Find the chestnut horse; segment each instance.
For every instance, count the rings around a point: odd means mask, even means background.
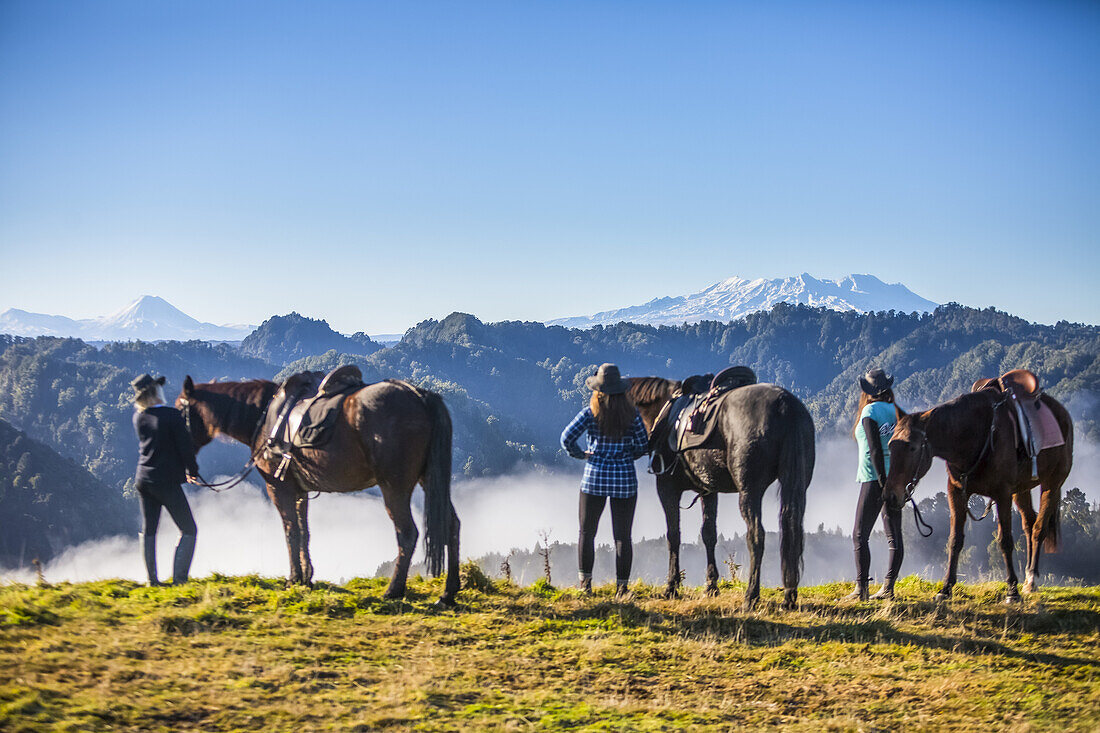
[[[670,560],[666,594],[675,597],[680,586],[680,501],[683,493],[690,490],[701,493],[703,516],[702,537],[707,556],[707,594],[717,594],[718,571],[715,558],[717,499],[718,493],[738,492],[741,512],[745,522],[750,563],[744,606],[749,611],[759,600],[760,578],[765,536],[761,515],[763,491],[779,480],[782,570],[784,586],[784,607],[791,608],[797,604],[797,590],[801,572],[803,545],[803,523],[807,488],[812,476],[815,459],[814,426],[811,416],[798,398],[774,384],[754,384],[736,388],[721,398],[715,431],[717,446],[688,450],[677,459],[667,444],[668,418],[657,419],[666,403],[680,394],[681,383],[657,377],[631,378],[630,394],[650,435],[650,447],[657,465],[669,469],[657,474],[657,491],[665,513]]]
[[[1049,552],[1058,548],[1060,490],[1072,467],[1073,425],[1067,410],[1055,399],[1043,393],[1041,400],[1055,415],[1066,444],[1040,451],[1038,458],[1038,479],[1032,479],[1031,460],[1017,451],[1014,420],[1006,396],[988,388],[964,395],[922,413],[907,414],[897,408],[898,419],[890,444],[890,464],[885,486],[885,498],[897,506],[909,499],[916,484],[929,470],[933,455],[946,461],[948,473],[948,496],[951,518],[946,578],[936,600],[948,599],[957,580],[957,566],[964,539],[964,529],[970,495],[976,494],[990,498],[996,504],[999,543],[1005,561],[1007,588],[1006,602],[1019,601],[1018,581],[1012,557],[1011,504],[1014,498],[1027,540],[1027,560],[1024,592],[1034,592],[1038,581],[1039,560],[1044,542]],[[1041,485],[1039,512],[1033,508],[1031,489]]]
[[[388,380],[363,387],[347,395],[329,441],[323,447],[295,449],[293,468],[280,479],[275,476],[276,460],[266,455],[261,425],[278,385],[266,380],[194,384],[188,375],[175,405],[186,416],[196,451],[221,433],[246,445],[252,449],[256,467],[266,483],[267,492],[282,519],[290,560],[289,584],[311,584],[313,571],[309,553],[308,491],[350,492],[378,485],[387,511],[395,527],[399,550],[392,578],[384,597],[392,600],[405,595],[407,574],[419,533],[411,512],[411,496],[418,481],[424,486],[425,550],[428,572],[437,576],[442,571],[444,547],[447,552],[447,577],[440,603],[453,606],[459,587],[459,521],[450,499],[452,423],[441,396],[399,380]]]

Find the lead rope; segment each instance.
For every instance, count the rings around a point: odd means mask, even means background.
[[[194,485],[210,489],[218,493],[224,492],[242,483],[255,467],[256,461],[262,451],[257,448],[252,451],[249,459],[244,466],[233,476],[223,481],[210,483],[206,481],[199,472],[195,473],[198,480],[190,482]],[[190,404],[186,398],[180,397],[183,407],[183,415],[189,436],[191,435]],[[252,442],[254,446],[265,421],[267,409],[270,405],[269,401],[262,414],[253,433]]]
[[[914,514],[914,519],[918,534],[925,538],[929,537],[933,534],[934,530],[923,518],[918,506],[914,498],[911,495],[909,500],[912,506]],[[923,530],[922,527],[928,530],[926,534]]]

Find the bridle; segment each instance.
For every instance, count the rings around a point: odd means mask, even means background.
[[[914,511],[914,517],[921,535],[926,537],[931,535],[933,529],[924,522],[913,496],[920,478],[916,475],[923,462],[925,451],[932,452],[925,430],[910,427],[910,433],[920,433],[920,440],[919,455],[911,477],[906,486],[906,493],[903,504],[907,501],[912,504]],[[1006,401],[1007,397],[1003,397],[992,404],[992,415],[989,429],[984,443],[978,455],[967,470],[954,474],[965,493],[969,479],[980,467],[991,449],[996,426],[997,411]],[[983,514],[979,517],[974,517],[969,508],[969,501],[967,501],[967,513],[973,521],[980,521],[986,517],[991,510],[993,502],[990,498]],[[928,528],[928,535],[921,531],[921,524]]]
[[[243,482],[255,467],[257,460],[263,451],[261,446],[257,446],[257,439],[263,427],[272,400],[268,400],[258,421],[250,442],[251,454],[247,462],[236,474],[225,480],[218,482],[207,482],[200,474],[196,474],[196,480],[192,481],[194,485],[211,489],[216,492],[222,492],[234,487]],[[192,406],[188,398],[180,396],[179,400],[185,423],[189,436],[193,439],[194,434],[192,430],[191,417]]]
[[[910,428],[910,434],[919,432],[920,438],[917,459],[914,465],[913,472],[905,488],[905,495],[901,503],[910,502],[914,512],[914,520],[919,534],[923,537],[930,537],[934,530],[923,518],[919,508],[914,498],[914,494],[920,480],[919,471],[925,460],[925,453],[929,453],[927,460],[931,461],[931,449],[925,430]]]

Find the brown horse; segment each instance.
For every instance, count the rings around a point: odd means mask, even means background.
[[[459,588],[459,521],[450,498],[452,422],[440,395],[394,379],[366,386],[348,394],[330,439],[321,449],[295,449],[294,469],[277,479],[275,460],[265,454],[261,423],[278,386],[267,380],[195,384],[188,375],[175,405],[187,417],[196,451],[221,433],[250,447],[256,459],[256,467],[266,482],[267,492],[282,519],[290,560],[289,584],[311,584],[313,571],[309,553],[308,491],[350,492],[378,485],[388,514],[394,523],[399,550],[392,578],[384,596],[392,600],[405,595],[407,574],[419,533],[409,504],[415,486],[419,481],[425,489],[425,552],[429,573],[440,575],[445,547],[447,552],[447,577],[441,603],[452,606]]]
[[[1006,566],[1007,602],[1019,601],[1018,581],[1012,557],[1011,503],[1014,498],[1027,538],[1027,566],[1024,591],[1034,592],[1038,579],[1040,555],[1044,544],[1049,552],[1058,548],[1060,490],[1072,467],[1073,425],[1067,410],[1056,400],[1045,394],[1040,399],[1052,410],[1065,439],[1065,445],[1043,450],[1038,455],[1038,480],[1032,479],[1031,460],[1017,451],[1012,407],[1002,393],[987,389],[966,394],[923,413],[907,414],[897,408],[898,420],[889,446],[890,464],[885,487],[886,499],[897,506],[907,500],[918,482],[929,470],[933,456],[945,459],[948,471],[948,496],[951,514],[947,572],[937,600],[949,599],[957,579],[957,564],[963,543],[969,498],[974,494],[988,497],[996,504],[999,542]],[[1032,507],[1031,488],[1041,486],[1039,512]]]
[[[664,438],[669,428],[667,418],[658,419],[664,405],[679,394],[682,383],[657,377],[631,378],[630,396],[638,408],[651,439],[650,445],[656,464],[671,469],[657,473],[657,491],[665,513],[670,562],[666,594],[676,596],[680,583],[680,501],[683,493],[690,490],[701,493],[703,509],[702,537],[707,556],[707,593],[717,594],[718,571],[715,558],[717,501],[718,493],[738,492],[741,512],[746,524],[746,539],[749,551],[749,573],[744,602],[745,610],[752,610],[758,601],[765,534],[760,513],[764,491],[778,479],[780,496],[781,552],[785,608],[795,607],[802,562],[804,514],[807,488],[812,476],[815,459],[814,426],[808,411],[795,395],[773,384],[751,384],[727,393],[718,409],[717,447],[688,450],[677,460]]]

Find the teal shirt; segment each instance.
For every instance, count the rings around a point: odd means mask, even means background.
[[[889,472],[890,458],[888,447],[896,422],[896,416],[895,407],[892,403],[879,401],[868,404],[861,412],[859,422],[856,427],[854,433],[859,448],[859,464],[857,472],[857,481],[861,483],[874,481],[878,480],[872,461],[868,442],[862,424],[864,418],[869,417],[878,424],[881,443],[883,449],[885,470]]]

